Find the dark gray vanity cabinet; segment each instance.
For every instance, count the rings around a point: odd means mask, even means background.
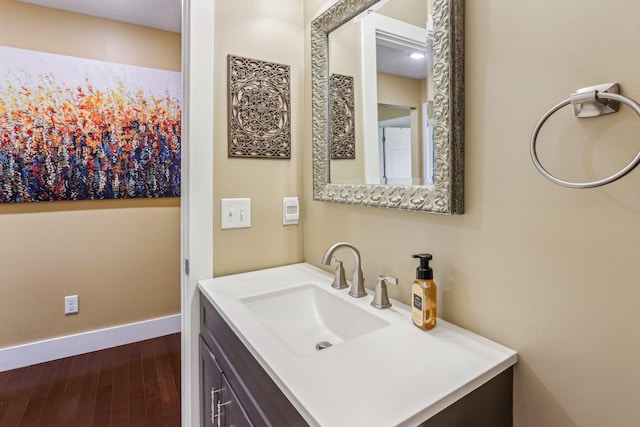
[[[202,383],[203,392],[202,397],[203,419],[202,426],[219,426],[252,427],[253,425],[248,416],[239,402],[238,398],[204,340],[201,337],[200,344]]]
[[[201,295],[201,339],[200,344],[202,403],[202,426],[231,426],[238,427],[251,426],[260,427],[264,426],[283,427],[309,426],[306,422],[230,328],[225,321],[205,297]]]
[[[202,420],[201,424],[204,426],[217,425],[215,417],[217,406],[219,399],[216,393],[221,389],[222,381],[222,372],[215,360],[215,358],[201,336],[199,345],[200,353],[200,368],[201,394]]]

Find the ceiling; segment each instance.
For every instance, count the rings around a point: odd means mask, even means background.
[[[181,33],[181,0],[17,0],[25,3],[118,21],[177,33]],[[426,65],[424,61],[416,61],[408,58],[409,49],[383,43],[379,43],[377,50],[378,61],[381,72],[419,79],[425,78],[426,70]]]
[[[177,33],[181,33],[181,0],[17,0],[22,2],[92,16],[169,31]]]
[[[378,43],[376,46],[376,53],[377,71],[398,76],[421,80],[427,78],[427,58],[417,59],[413,59],[409,56],[413,53],[421,53],[426,55],[425,49],[415,49],[402,46],[392,46]]]

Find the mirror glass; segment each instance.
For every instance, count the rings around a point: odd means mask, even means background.
[[[347,22],[329,34],[330,118],[332,127],[344,128],[336,124],[335,118],[345,113],[344,104],[336,104],[335,99],[342,99],[339,88],[333,88],[335,75],[348,76],[353,80],[353,113],[347,112],[353,119],[353,154],[347,158],[334,152],[342,141],[336,141],[336,131],[331,132],[330,182],[340,184],[433,185],[433,142],[430,138],[428,105],[432,75],[428,39],[428,0],[391,0],[378,2],[361,15]]]
[[[314,159],[314,199],[326,201],[450,214],[463,212],[463,61],[463,0],[341,0],[312,22],[312,75]]]

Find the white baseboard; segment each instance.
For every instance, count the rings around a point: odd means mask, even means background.
[[[49,361],[85,353],[118,346],[179,332],[181,328],[181,314],[169,316],[128,324],[71,335],[0,349],[0,372]]]

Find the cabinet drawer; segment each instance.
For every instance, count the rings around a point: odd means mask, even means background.
[[[207,299],[201,295],[201,334],[209,347],[222,370],[246,411],[250,419],[258,426],[289,427],[304,426],[308,425],[282,392],[247,349],[241,341]]]

